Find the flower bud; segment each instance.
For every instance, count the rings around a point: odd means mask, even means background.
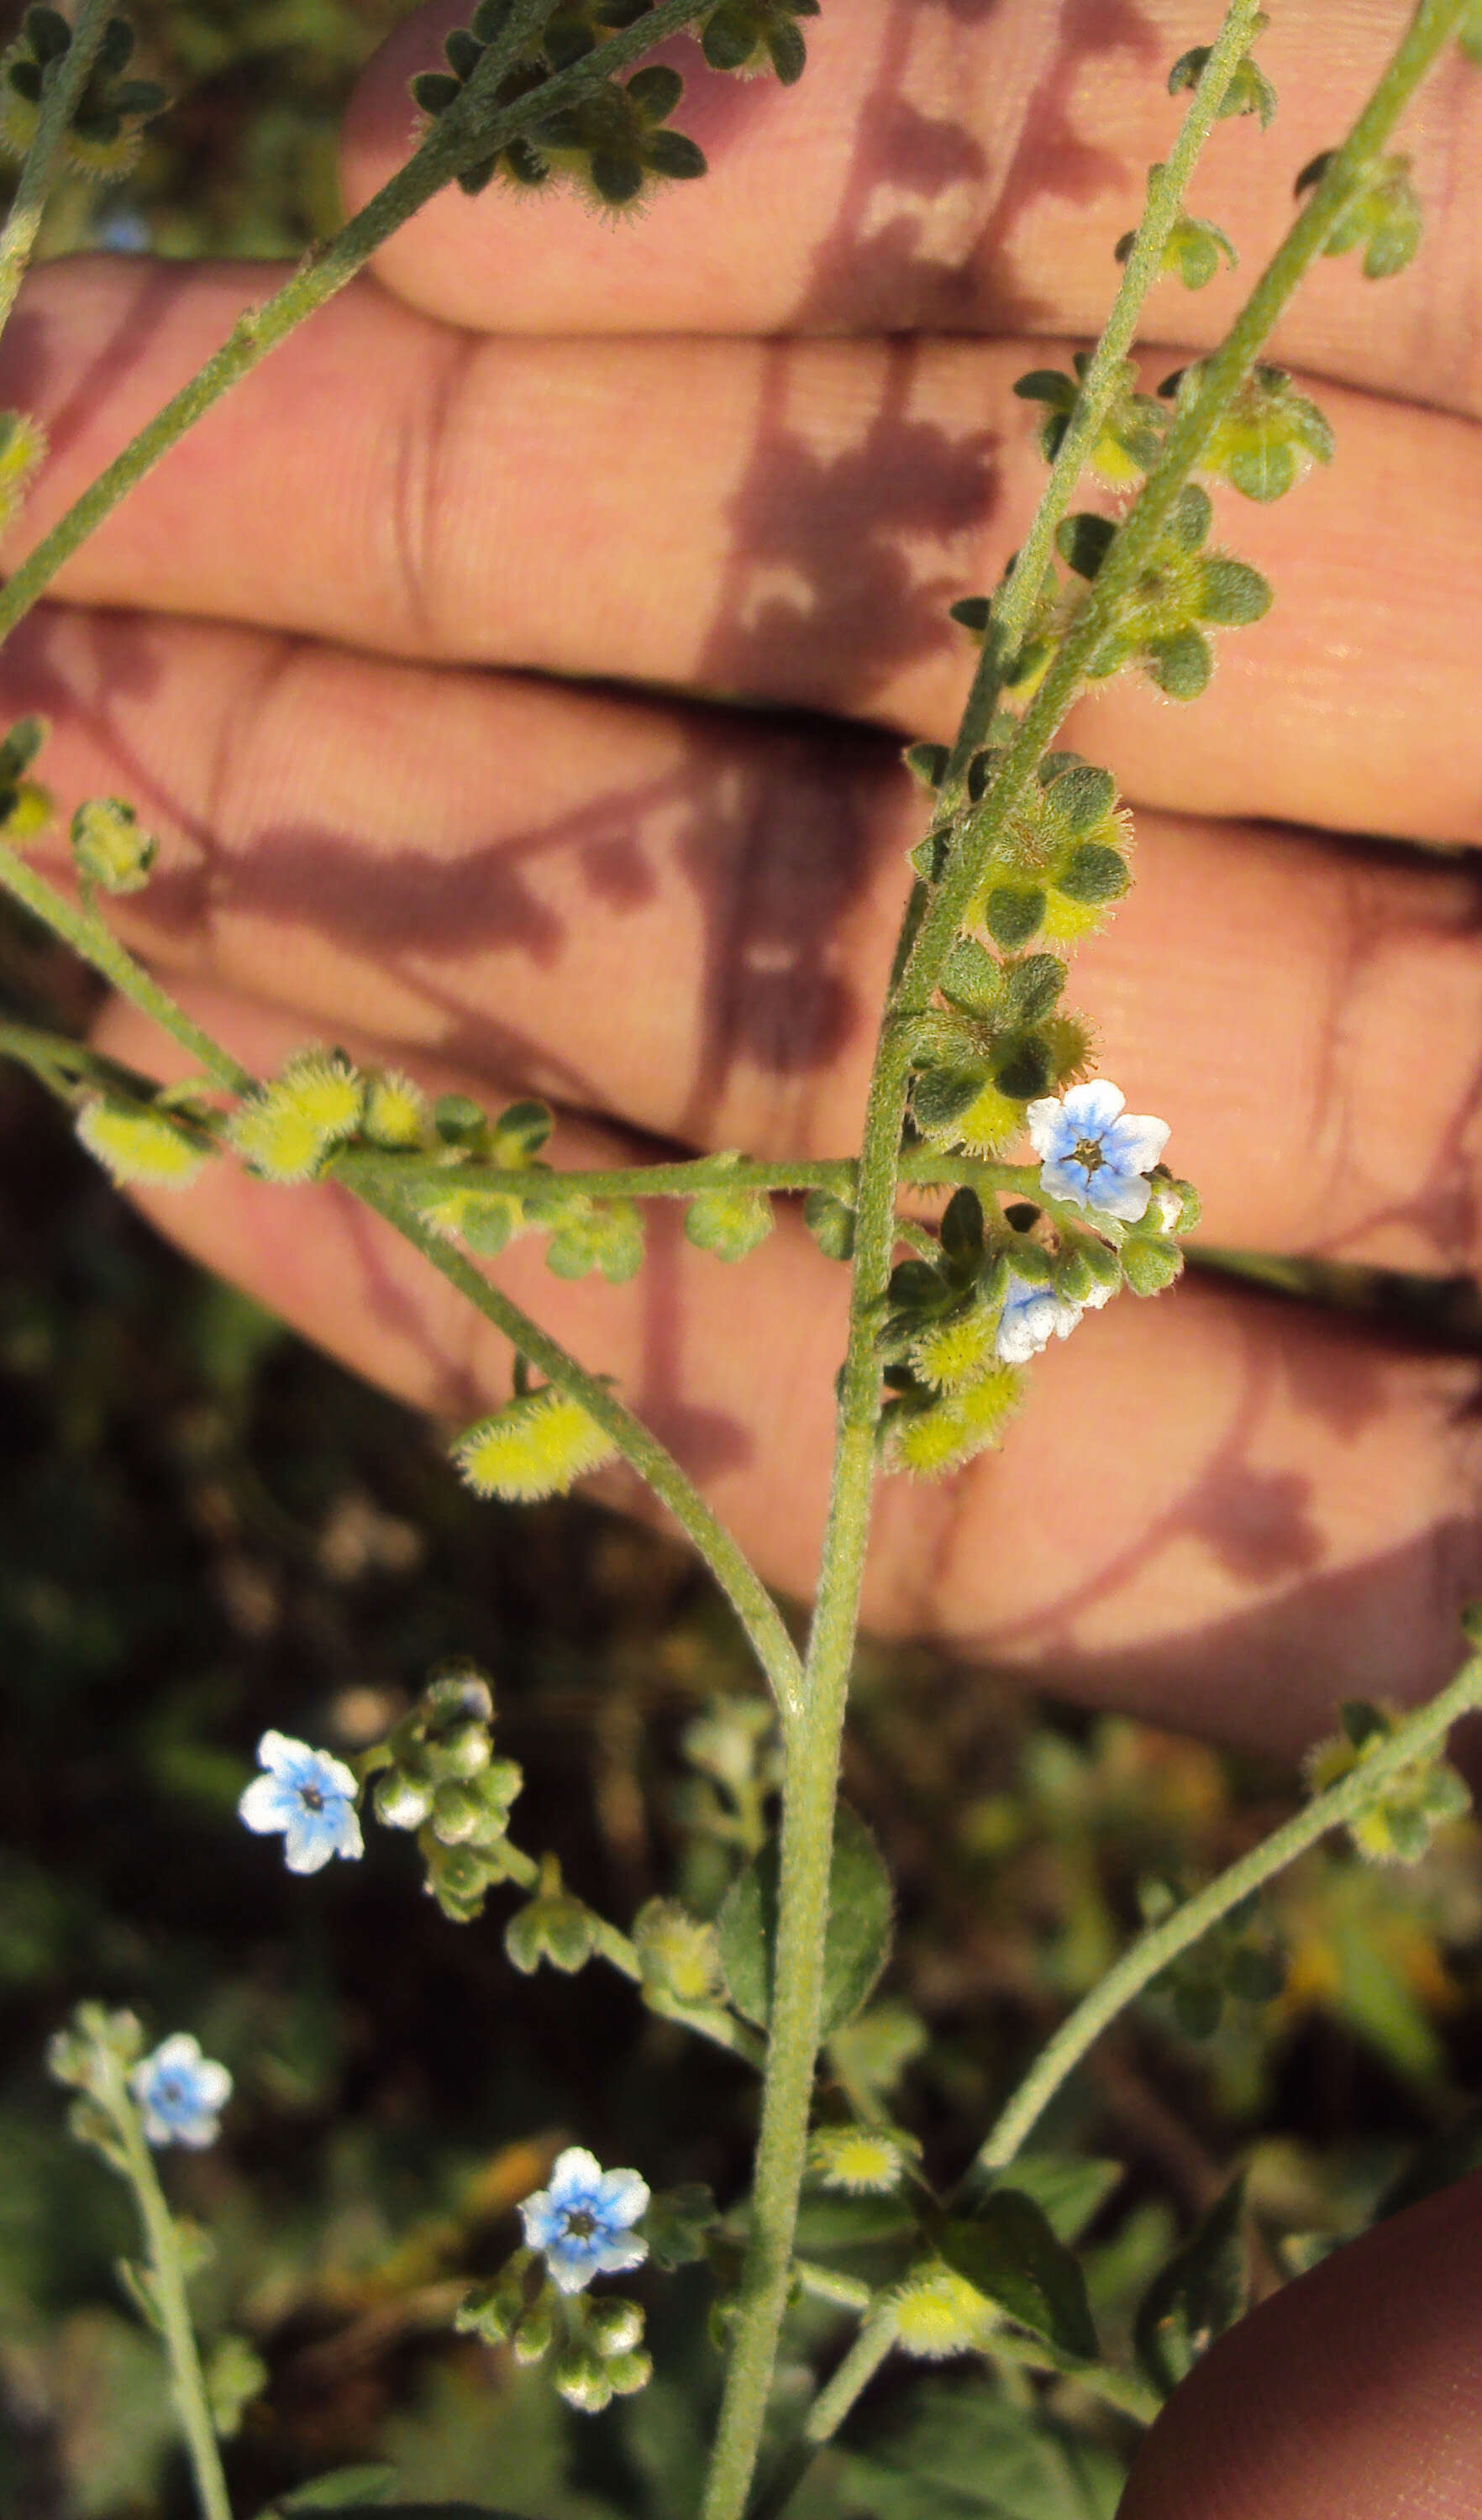
[[[141,828],[135,808],[116,797],[100,797],[78,806],[71,820],[70,836],[73,859],[80,877],[113,894],[130,894],[144,888],[157,855],[158,841]]]

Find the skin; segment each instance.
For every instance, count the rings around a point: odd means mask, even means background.
[[[537,1090],[561,1106],[558,1160],[630,1161],[659,1147],[833,1154],[855,1146],[874,1027],[921,807],[897,759],[905,736],[951,736],[972,662],[945,606],[995,581],[1043,478],[1013,380],[1095,331],[1148,163],[1175,127],[1161,73],[1201,26],[1174,0],[851,0],[809,27],[811,71],[796,92],[696,73],[679,113],[714,169],[631,225],[596,223],[574,202],[441,196],[130,497],[0,658],[3,706],[46,711],[58,799],[122,792],[163,841],[160,873],[118,922],[200,1016],[259,1069],[314,1036],[494,1102]],[[1217,533],[1278,587],[1267,622],[1224,639],[1211,693],[1189,714],[1129,680],[1079,708],[1066,739],[1115,768],[1136,814],[1143,881],[1072,979],[1129,1106],[1172,1121],[1171,1162],[1201,1184],[1209,1239],[1457,1274],[1478,1261],[1478,884],[1462,850],[1482,843],[1482,714],[1474,704],[1482,505],[1482,76],[1453,59],[1407,126],[1428,230],[1417,265],[1376,286],[1349,259],[1320,267],[1276,344],[1333,421],[1340,461],[1269,510],[1220,494]],[[1045,1360],[1010,1447],[940,1489],[886,1483],[877,1508],[869,1618],[1097,1703],[1286,1753],[1325,1729],[1340,1694],[1423,1694],[1456,1667],[1458,1607],[1482,1582],[1475,1363],[1204,1282],[1098,1315]],[[1476,2186],[1397,2222],[1269,2304],[1211,2357],[1151,2439],[1126,2520],[1462,2520],[1482,2467]],[[561,1285],[526,1243],[498,1264],[502,1281],[655,1424],[776,1584],[808,1590],[823,1508],[845,1288],[792,1218],[738,1272],[689,1248],[665,1212],[633,1286]],[[508,1391],[508,1357],[418,1260],[332,1188],[286,1195],[222,1169],[151,1211],[175,1238],[407,1401],[458,1423]],[[44,419],[54,452],[13,546],[22,550],[276,275],[87,259],[38,274],[0,351],[0,399]],[[1281,114],[1218,129],[1190,202],[1235,236],[1244,269],[1193,297],[1169,281],[1149,305],[1147,383],[1216,339],[1285,220],[1292,172],[1345,127],[1405,20],[1394,0],[1289,0],[1261,46]],[[346,125],[344,184],[358,204],[408,147],[406,84],[456,16],[412,19],[365,77]],[[137,1017],[110,1009],[100,1038],[122,1057],[174,1073]]]

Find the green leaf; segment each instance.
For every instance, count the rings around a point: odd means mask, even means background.
[[[948,2265],[1015,2321],[1074,2359],[1091,2360],[1098,2354],[1098,2342],[1081,2268],[1070,2250],[1058,2239],[1041,2204],[1021,2189],[1006,2186],[991,2189],[971,2218],[949,2220],[937,2239],[938,2252]]]
[[[1138,2360],[1152,2385],[1166,2398],[1181,2383],[1211,2344],[1238,2321],[1248,2303],[1246,2251],[1242,2227],[1243,2179],[1235,2181],[1185,2245],[1153,2280],[1137,2314],[1134,2334]]]
[[[827,2036],[861,2009],[886,1963],[893,1935],[893,1894],[889,1877],[871,1830],[846,1804],[837,1807],[830,1879],[830,1908],[824,1954],[823,2034]],[[770,1841],[732,1884],[716,1919],[722,1964],[733,2002],[747,2019],[764,2027],[770,2017],[778,1905],[780,1851],[777,1839]]]
[[[1109,2451],[1070,2432],[1038,2408],[1012,2407],[980,2379],[972,2383],[926,2382],[880,2414],[851,2429],[858,2446],[841,2456],[831,2478],[822,2461],[788,2506],[787,2520],[1112,2520],[1125,2480],[1123,2465]]]
[[[1122,2164],[1109,2159],[1047,2153],[1026,2153],[1013,2162],[1013,2189],[1030,2197],[1044,2213],[1056,2237],[1068,2246],[1077,2240],[1126,2175]]]
[[[362,2509],[372,2506],[383,2507],[396,2483],[396,2471],[385,2463],[359,2464],[334,2470],[291,2490],[270,2503],[259,2516],[259,2520],[287,2520],[290,2515],[303,2511]]]
[[[854,1209],[830,1191],[819,1189],[808,1192],[803,1209],[804,1224],[826,1256],[842,1262],[852,1257],[854,1244],[855,1215]]]
[[[773,1218],[770,1200],[763,1192],[747,1188],[713,1189],[699,1193],[689,1203],[684,1222],[685,1237],[695,1247],[708,1251],[727,1262],[741,1261],[772,1232]]]
[[[268,2367],[246,2337],[229,2330],[216,2338],[203,2375],[213,2429],[221,2439],[232,2439],[240,2431],[244,2410],[265,2388],[270,2376]]]
[[[1097,575],[1117,530],[1114,520],[1101,515],[1089,512],[1078,512],[1063,518],[1055,533],[1056,547],[1062,559],[1080,575],[1093,580]]]

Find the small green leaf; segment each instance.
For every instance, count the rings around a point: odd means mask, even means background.
[[[1096,578],[1117,530],[1114,520],[1101,515],[1089,512],[1078,512],[1063,518],[1056,530],[1055,539],[1060,556],[1078,574],[1089,579]]]
[[[291,2490],[269,2504],[258,2520],[284,2520],[301,2511],[337,2510],[384,2505],[396,2483],[396,2470],[382,2463],[361,2464],[337,2469]]]
[[[866,2002],[888,1958],[893,1929],[893,1895],[889,1877],[871,1830],[847,1805],[840,1803],[836,1812],[830,1884],[829,1919],[825,1938],[822,2032],[826,2036],[856,2014]],[[777,1839],[770,1841],[732,1884],[717,1917],[721,1960],[732,2001],[746,2018],[764,2027],[770,2017],[778,1903],[780,1852]]]
[[[1235,2181],[1185,2245],[1154,2278],[1136,2316],[1135,2342],[1139,2362],[1153,2386],[1167,2398],[1212,2344],[1238,2321],[1248,2303],[1248,2276],[1242,2222],[1243,2180]]]
[[[984,908],[983,922],[996,943],[1010,953],[1029,941],[1042,924],[1046,908],[1046,896],[1042,888],[999,884],[990,891]]]
[[[855,1211],[831,1192],[820,1189],[809,1192],[804,1202],[803,1217],[805,1225],[825,1256],[843,1262],[851,1257],[854,1248]]]
[[[1046,2152],[1022,2154],[1012,2166],[1014,2191],[1029,2196],[1043,2211],[1057,2238],[1068,2246],[1076,2242],[1125,2176],[1124,2166],[1114,2160]]]
[[[972,2217],[949,2220],[936,2239],[939,2254],[952,2269],[1018,2323],[1074,2359],[1091,2360],[1099,2349],[1082,2271],[1073,2253],[1057,2238],[1043,2207],[1021,2189],[1006,2186],[991,2189]]]
[[[747,1188],[716,1189],[700,1192],[689,1203],[684,1222],[685,1237],[693,1245],[729,1262],[740,1261],[760,1244],[772,1231],[773,1218],[770,1200],[763,1192]]]

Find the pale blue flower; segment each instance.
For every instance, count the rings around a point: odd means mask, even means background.
[[[257,1755],[265,1772],[249,1784],[238,1802],[239,1817],[255,1833],[284,1832],[287,1868],[298,1874],[316,1871],[335,1855],[357,1860],[363,1853],[363,1839],[355,1808],[356,1778],[345,1763],[271,1730],[260,1738]]]
[[[232,2077],[223,2064],[203,2057],[197,2038],[185,2032],[171,2035],[134,2068],[128,2085],[141,2110],[145,2138],[157,2147],[177,2141],[197,2150],[212,2144],[219,2134],[219,2113],[232,2093]]]
[[[549,2187],[527,2198],[520,2208],[526,2244],[544,2254],[551,2275],[561,2292],[574,2293],[585,2288],[596,2274],[626,2272],[644,2263],[649,2247],[630,2228],[648,2207],[650,2188],[634,2170],[618,2169],[605,2173],[592,2152],[574,2146],[563,2151],[554,2165]]]
[[[1168,1124],[1148,1115],[1125,1114],[1123,1094],[1105,1079],[1072,1087],[1062,1099],[1045,1098],[1029,1102],[1027,1120],[1032,1143],[1042,1160],[1041,1183],[1046,1193],[1085,1209],[1097,1209],[1125,1223],[1138,1223],[1145,1215],[1152,1188],[1146,1177],[1160,1160],[1170,1132]]]
[[[1026,1364],[1045,1347],[1052,1335],[1066,1338],[1078,1324],[1084,1307],[1060,1297],[1051,1283],[1026,1282],[1010,1270],[996,1337],[996,1354],[1000,1361],[1015,1366]]]

